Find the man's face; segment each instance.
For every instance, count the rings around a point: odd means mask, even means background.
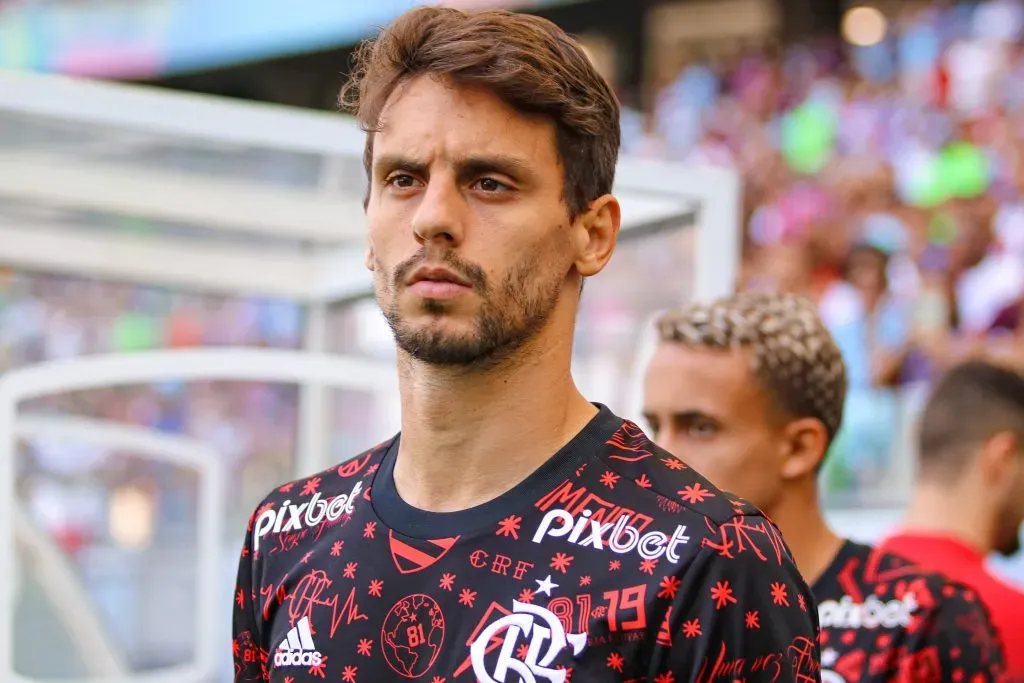
[[[554,125],[550,121],[523,116],[485,89],[457,85],[430,77],[419,77],[399,86],[383,112],[380,131],[375,135],[367,211],[370,243],[368,266],[374,271],[376,296],[401,349],[423,362],[445,365],[477,365],[499,361],[538,333],[550,319],[563,293],[572,292],[573,251],[569,217],[563,198],[563,168],[557,153]]]
[[[743,497],[770,514],[781,493],[780,461],[780,435],[771,422],[767,403],[752,374],[750,357],[746,351],[734,350],[726,351],[690,348],[678,343],[664,342],[658,348],[648,368],[645,382],[644,415],[654,432],[655,441],[722,489]]]

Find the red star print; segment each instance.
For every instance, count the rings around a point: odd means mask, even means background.
[[[574,556],[570,556],[565,553],[559,552],[552,557],[550,565],[551,568],[564,574],[574,559]]]
[[[432,683],[446,683],[446,678],[444,677],[438,676],[434,676],[434,677],[431,682]]]
[[[236,597],[236,602],[239,608],[243,608],[245,603],[245,598],[243,590],[238,590]]]
[[[653,575],[654,570],[658,563],[658,559],[645,559],[640,564],[640,571],[648,574],[649,575]]]
[[[654,683],[676,683],[676,680],[672,672],[666,672],[655,677]]]
[[[308,480],[300,491],[300,495],[305,496],[310,496],[316,493],[321,482],[320,477],[315,477],[312,479]]]
[[[364,538],[373,539],[374,537],[376,526],[376,522],[371,521],[366,523],[363,534]]]
[[[798,603],[801,609],[802,610],[806,612],[807,611],[807,607],[806,602],[804,595],[800,594],[798,597]]]
[[[518,597],[518,601],[524,603],[528,604],[532,604],[535,596],[533,591],[528,588],[524,588],[521,592]]]
[[[619,653],[613,652],[608,657],[606,662],[608,667],[621,673],[623,671],[624,659]]]
[[[681,470],[686,469],[686,465],[681,461],[675,458],[664,458],[660,460],[665,466],[672,470]]]
[[[688,621],[683,624],[683,633],[688,638],[694,638],[698,636],[703,635],[700,624],[699,619],[695,618]]]
[[[771,592],[774,604],[788,607],[790,604],[788,599],[788,595],[786,587],[783,583],[779,582],[771,583]]]
[[[304,564],[308,563],[309,560],[313,553],[313,551],[309,551],[301,558],[300,562]]]
[[[587,586],[591,585],[592,580],[590,576],[584,576],[580,578],[579,586]]]
[[[342,680],[346,683],[356,683],[356,678],[358,667],[349,665],[344,668],[342,675]]]
[[[751,629],[760,629],[759,617],[759,613],[755,610],[756,611],[748,611],[745,616],[746,628]]]
[[[614,488],[617,482],[620,478],[620,476],[610,471],[605,471],[601,477],[600,482],[610,488]]]
[[[704,502],[705,499],[715,497],[715,494],[711,493],[709,489],[704,489],[699,482],[685,487],[676,493],[685,501],[692,504],[698,504]]]
[[[282,493],[289,493],[292,489],[294,485],[294,481],[286,484],[279,487],[278,491]]]
[[[343,575],[345,578],[354,579],[358,564],[357,562],[348,562],[343,572]]]
[[[503,536],[510,536],[514,539],[519,540],[518,531],[521,527],[522,517],[514,515],[511,515],[500,521],[498,530],[496,531],[496,535]]]
[[[661,581],[659,585],[661,589],[658,593],[656,597],[672,599],[676,596],[678,589],[681,585],[681,581],[679,578],[672,576],[665,576]]]
[[[517,648],[515,653],[515,657],[521,660],[525,660],[527,654],[529,650],[529,645],[525,643],[521,643]]]
[[[721,609],[726,605],[730,603],[736,603],[737,599],[735,598],[733,589],[729,585],[729,581],[719,581],[711,590],[711,595],[716,603],[716,609]]]
[[[371,580],[368,590],[368,593],[372,596],[377,597],[381,597],[383,585],[383,580]]]
[[[618,560],[613,560],[609,562],[609,571],[618,571],[621,567],[621,562]]]
[[[452,591],[455,575],[451,573],[444,573],[440,581],[439,587],[443,589],[448,591]]]
[[[476,591],[472,591],[465,587],[460,593],[459,599],[459,603],[468,607],[473,607],[473,606],[477,593]]]
[[[357,649],[357,653],[364,656],[371,656],[372,650],[372,640],[363,638],[364,639],[360,639]]]
[[[325,656],[321,658],[321,662],[319,665],[311,666],[309,670],[309,673],[314,676],[317,676],[321,678],[325,678],[325,668],[329,657]]]
[[[651,488],[652,484],[646,474],[642,474],[639,478],[635,480],[635,483],[642,488]]]
[[[330,555],[335,557],[340,556],[344,543],[344,541],[337,541],[333,543],[331,548]]]

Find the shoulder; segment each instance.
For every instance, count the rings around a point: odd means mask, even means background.
[[[658,446],[634,423],[623,419],[622,424],[609,440],[600,458],[604,467],[626,480],[638,491],[637,495],[656,496],[661,510],[670,516],[685,511],[696,514],[705,519],[709,529],[741,517],[764,518],[763,514],[749,502],[719,489],[679,458]]]
[[[251,516],[248,530],[252,537],[254,546],[258,549],[261,539],[271,532],[296,531],[316,525],[323,521],[334,521],[347,514],[351,514],[353,505],[358,498],[368,498],[370,483],[393,439],[392,438],[354,457],[315,474],[288,482],[272,490],[264,497]]]
[[[928,570],[907,559],[881,549],[873,549],[867,559],[873,579],[879,584],[891,587],[896,597],[905,601],[918,618],[941,619],[945,617],[956,618],[962,615],[978,615],[987,623],[989,615],[976,590],[963,583],[937,572]]]

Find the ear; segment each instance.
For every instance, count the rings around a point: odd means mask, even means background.
[[[588,210],[577,217],[573,224],[573,239],[576,250],[576,258],[574,266],[581,276],[588,277],[601,272],[610,259],[616,245],[621,219],[621,210],[616,198],[608,193],[592,202]]]
[[[783,429],[784,454],[780,472],[781,477],[786,480],[793,480],[816,475],[825,457],[828,446],[828,433],[821,421],[815,418],[802,418],[787,423]]]
[[[1020,444],[1016,436],[1011,432],[999,432],[988,439],[982,447],[978,461],[981,475],[989,490],[1002,492],[1015,481],[1021,464],[1019,454]]]
[[[365,260],[365,265],[368,270],[372,272],[375,271],[376,263],[375,254],[372,241],[368,241],[367,246]]]

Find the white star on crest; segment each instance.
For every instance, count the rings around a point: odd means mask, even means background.
[[[543,593],[550,597],[552,589],[557,588],[558,584],[551,582],[551,575],[549,575],[542,580],[534,580],[538,585],[537,594]]]

